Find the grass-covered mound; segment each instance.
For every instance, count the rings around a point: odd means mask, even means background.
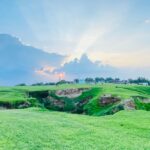
[[[91,87],[91,85],[80,85],[76,84],[70,85],[64,84],[66,85],[54,86],[22,86],[6,87],[0,87],[0,102],[8,102],[13,103],[17,102],[24,101],[28,100],[29,96],[28,94],[29,92],[40,91],[47,91],[64,89],[71,88],[82,88]]]
[[[0,87],[0,107],[11,108],[21,108],[34,107],[43,107],[52,110],[62,111],[74,113],[93,115],[106,115],[113,114],[130,106],[131,106],[135,109],[150,110],[150,87],[134,85],[117,85],[113,84],[93,85],[81,85],[78,84],[74,85],[70,85],[48,86],[35,86],[13,87]],[[119,99],[118,101],[114,102],[107,103],[107,105],[101,104],[101,97],[104,95],[111,95],[114,99]],[[75,95],[74,97],[72,92],[69,96],[65,95],[66,93],[71,92],[76,91]],[[80,89],[79,91],[74,89]],[[80,91],[82,88],[83,92]],[[61,92],[61,96],[59,95]]]
[[[5,150],[42,150],[40,149],[47,150],[105,150],[149,150],[150,146],[150,112],[146,111],[121,111],[113,115],[102,117],[96,117],[58,112],[49,111],[41,109],[33,108],[29,108],[27,109],[5,110],[0,110],[0,149]]]

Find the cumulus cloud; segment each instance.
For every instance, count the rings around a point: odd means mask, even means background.
[[[119,70],[118,69],[113,67],[109,65],[105,65],[103,64],[99,61],[92,62],[88,57],[86,54],[83,54],[80,59],[78,59],[76,58],[71,61],[66,63],[62,66],[57,68],[52,68],[54,67],[48,66],[44,67],[38,70],[36,70],[36,73],[40,76],[44,78],[53,80],[57,81],[61,79],[72,80],[75,78],[95,77],[98,76],[108,77],[109,76],[116,77]]]
[[[10,35],[4,34],[0,34],[0,84],[3,85],[7,85],[16,84],[21,82],[25,82],[27,83],[51,80],[55,77],[51,76],[53,75],[49,76],[49,75],[55,68],[60,67],[63,62],[65,61],[66,57],[67,56],[57,54],[55,53],[49,53],[42,51],[44,50],[39,49],[29,46],[25,45],[17,38]]]
[[[58,70],[54,67],[50,66],[45,66],[40,69],[36,69],[35,72],[38,76],[40,76],[44,81],[44,78],[46,82],[50,81],[54,81],[63,80],[65,77],[65,72],[59,72],[61,71],[57,72],[56,70]]]
[[[61,79],[72,80],[75,78],[96,77],[96,76],[109,77],[107,76],[116,77],[125,77],[123,78],[132,77],[145,76],[150,74],[149,69],[139,69],[137,70],[133,68],[117,68],[110,65],[104,64],[100,61],[91,61],[86,54],[83,54],[80,59],[76,58],[65,63],[67,56],[60,55],[56,53],[47,53],[39,49],[29,46],[23,44],[15,37],[9,36],[11,35],[0,34],[0,85],[12,85],[25,82],[25,83],[44,82],[48,82],[57,81]],[[95,55],[99,55],[96,52]]]
[[[67,80],[68,79],[72,79],[77,77],[80,78],[84,78],[90,76],[88,77],[103,76],[113,76],[117,75],[118,70],[116,69],[118,68],[115,68],[109,65],[105,65],[103,64],[99,61],[92,62],[88,57],[86,54],[83,54],[80,59],[75,58],[75,59],[69,62],[64,64],[61,68],[57,69],[58,72],[60,72],[64,71],[66,75]]]
[[[86,54],[83,54],[80,59],[78,59],[76,58],[71,61],[66,63],[62,66],[58,68],[53,69],[52,70],[50,66],[45,68],[43,68],[37,71],[38,75],[48,80],[48,79],[52,80],[57,81],[61,79],[72,80],[76,78],[80,78],[93,77],[93,78],[98,76],[99,77],[114,77],[114,78],[118,77],[124,79],[132,78],[136,78],[141,76],[146,77],[148,78],[150,73],[149,68],[147,67],[137,67],[139,68],[131,67],[119,67],[119,68],[111,66],[111,65],[104,64],[100,61],[96,61],[94,62],[90,60]],[[47,68],[49,69],[46,69]]]
[[[55,69],[55,67],[49,66],[45,66],[40,69],[37,69],[34,71],[38,74],[48,73],[52,73]]]

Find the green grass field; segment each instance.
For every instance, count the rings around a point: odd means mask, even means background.
[[[123,85],[105,84],[103,85],[71,85],[49,86],[44,86],[4,87],[0,87],[0,150],[70,150],[150,150],[150,111],[144,111],[146,110],[150,110],[150,103],[143,104],[142,102],[136,99],[136,110],[129,111],[125,110],[118,112],[113,115],[101,116],[110,112],[110,110],[119,104],[110,105],[103,107],[99,105],[100,96],[104,94],[110,94],[120,97],[122,101],[137,96],[142,97],[146,99],[150,99],[150,87],[134,85]],[[17,107],[13,107],[10,109],[6,109],[2,104],[10,104],[14,106],[18,103],[35,100],[37,103],[38,99],[29,97],[29,92],[48,91],[52,91],[60,89],[68,89],[71,88],[90,88],[90,90],[82,93],[79,97],[72,99],[69,99],[65,97],[60,98],[54,95],[59,100],[64,100],[70,107],[70,101],[72,100],[76,102],[81,101],[90,96],[93,96],[88,103],[84,105],[83,109],[87,112],[87,115],[83,115],[60,112],[49,110],[41,105],[34,103],[29,108],[23,109],[13,109]]]
[[[150,98],[150,87],[134,85],[117,85],[113,84],[95,85],[87,85],[89,84],[82,85],[76,84],[74,85],[69,85],[49,86],[26,86],[18,87],[20,86],[12,87],[0,87],[0,105],[6,103],[12,105],[11,107],[13,108],[17,108],[17,105],[20,103],[29,101],[33,101],[34,100],[30,97],[28,97],[28,93],[30,92],[43,91],[47,90],[48,91],[64,89],[75,88],[90,88],[91,90],[87,92],[84,93],[84,94],[77,98],[78,99],[86,98],[86,96],[92,96],[91,101],[90,99],[89,103],[84,106],[84,110],[90,115],[102,115],[106,113],[108,111],[112,112],[111,111],[114,107],[110,105],[111,106],[105,107],[100,107],[99,104],[99,97],[105,94],[111,94],[115,96],[118,96],[123,100],[129,99],[133,97],[138,97],[136,96],[142,97],[148,99]],[[141,102],[136,101],[138,110],[139,109],[150,110],[150,105],[148,104],[144,104],[143,106]],[[69,104],[70,100],[69,99],[63,98],[64,101],[68,102],[68,105],[71,105]],[[34,106],[36,105],[31,105]]]
[[[71,88],[94,88],[96,87],[102,89],[100,92],[100,94],[108,94],[106,93],[118,95],[122,97],[123,98],[128,98],[131,96],[138,96],[150,97],[150,87],[135,85],[124,85],[106,84],[102,85],[96,84],[98,85],[80,84],[75,84],[69,85],[71,84],[64,84],[66,85],[52,86],[25,86],[7,87],[0,87],[0,101],[16,101],[21,100],[25,98],[25,93],[29,91],[38,91],[51,90],[55,90]]]
[[[5,150],[43,150],[101,150],[140,150],[150,150],[150,112],[142,111],[121,111],[113,115],[102,117],[97,117],[81,115],[70,114],[66,113],[49,111],[44,110],[35,108],[30,109],[14,110],[0,110],[0,149]]]

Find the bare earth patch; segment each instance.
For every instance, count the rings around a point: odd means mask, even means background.
[[[56,91],[56,93],[55,94],[60,97],[74,98],[78,97],[84,92],[90,89],[88,88],[80,88],[78,89],[70,89],[60,90]]]

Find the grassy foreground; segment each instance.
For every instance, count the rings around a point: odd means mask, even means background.
[[[0,149],[3,150],[67,150],[150,150],[150,112],[140,110],[132,111],[121,111],[113,115],[102,117],[98,117],[79,115],[57,112],[49,111],[38,108],[27,108],[29,109],[6,110],[0,110]]]

